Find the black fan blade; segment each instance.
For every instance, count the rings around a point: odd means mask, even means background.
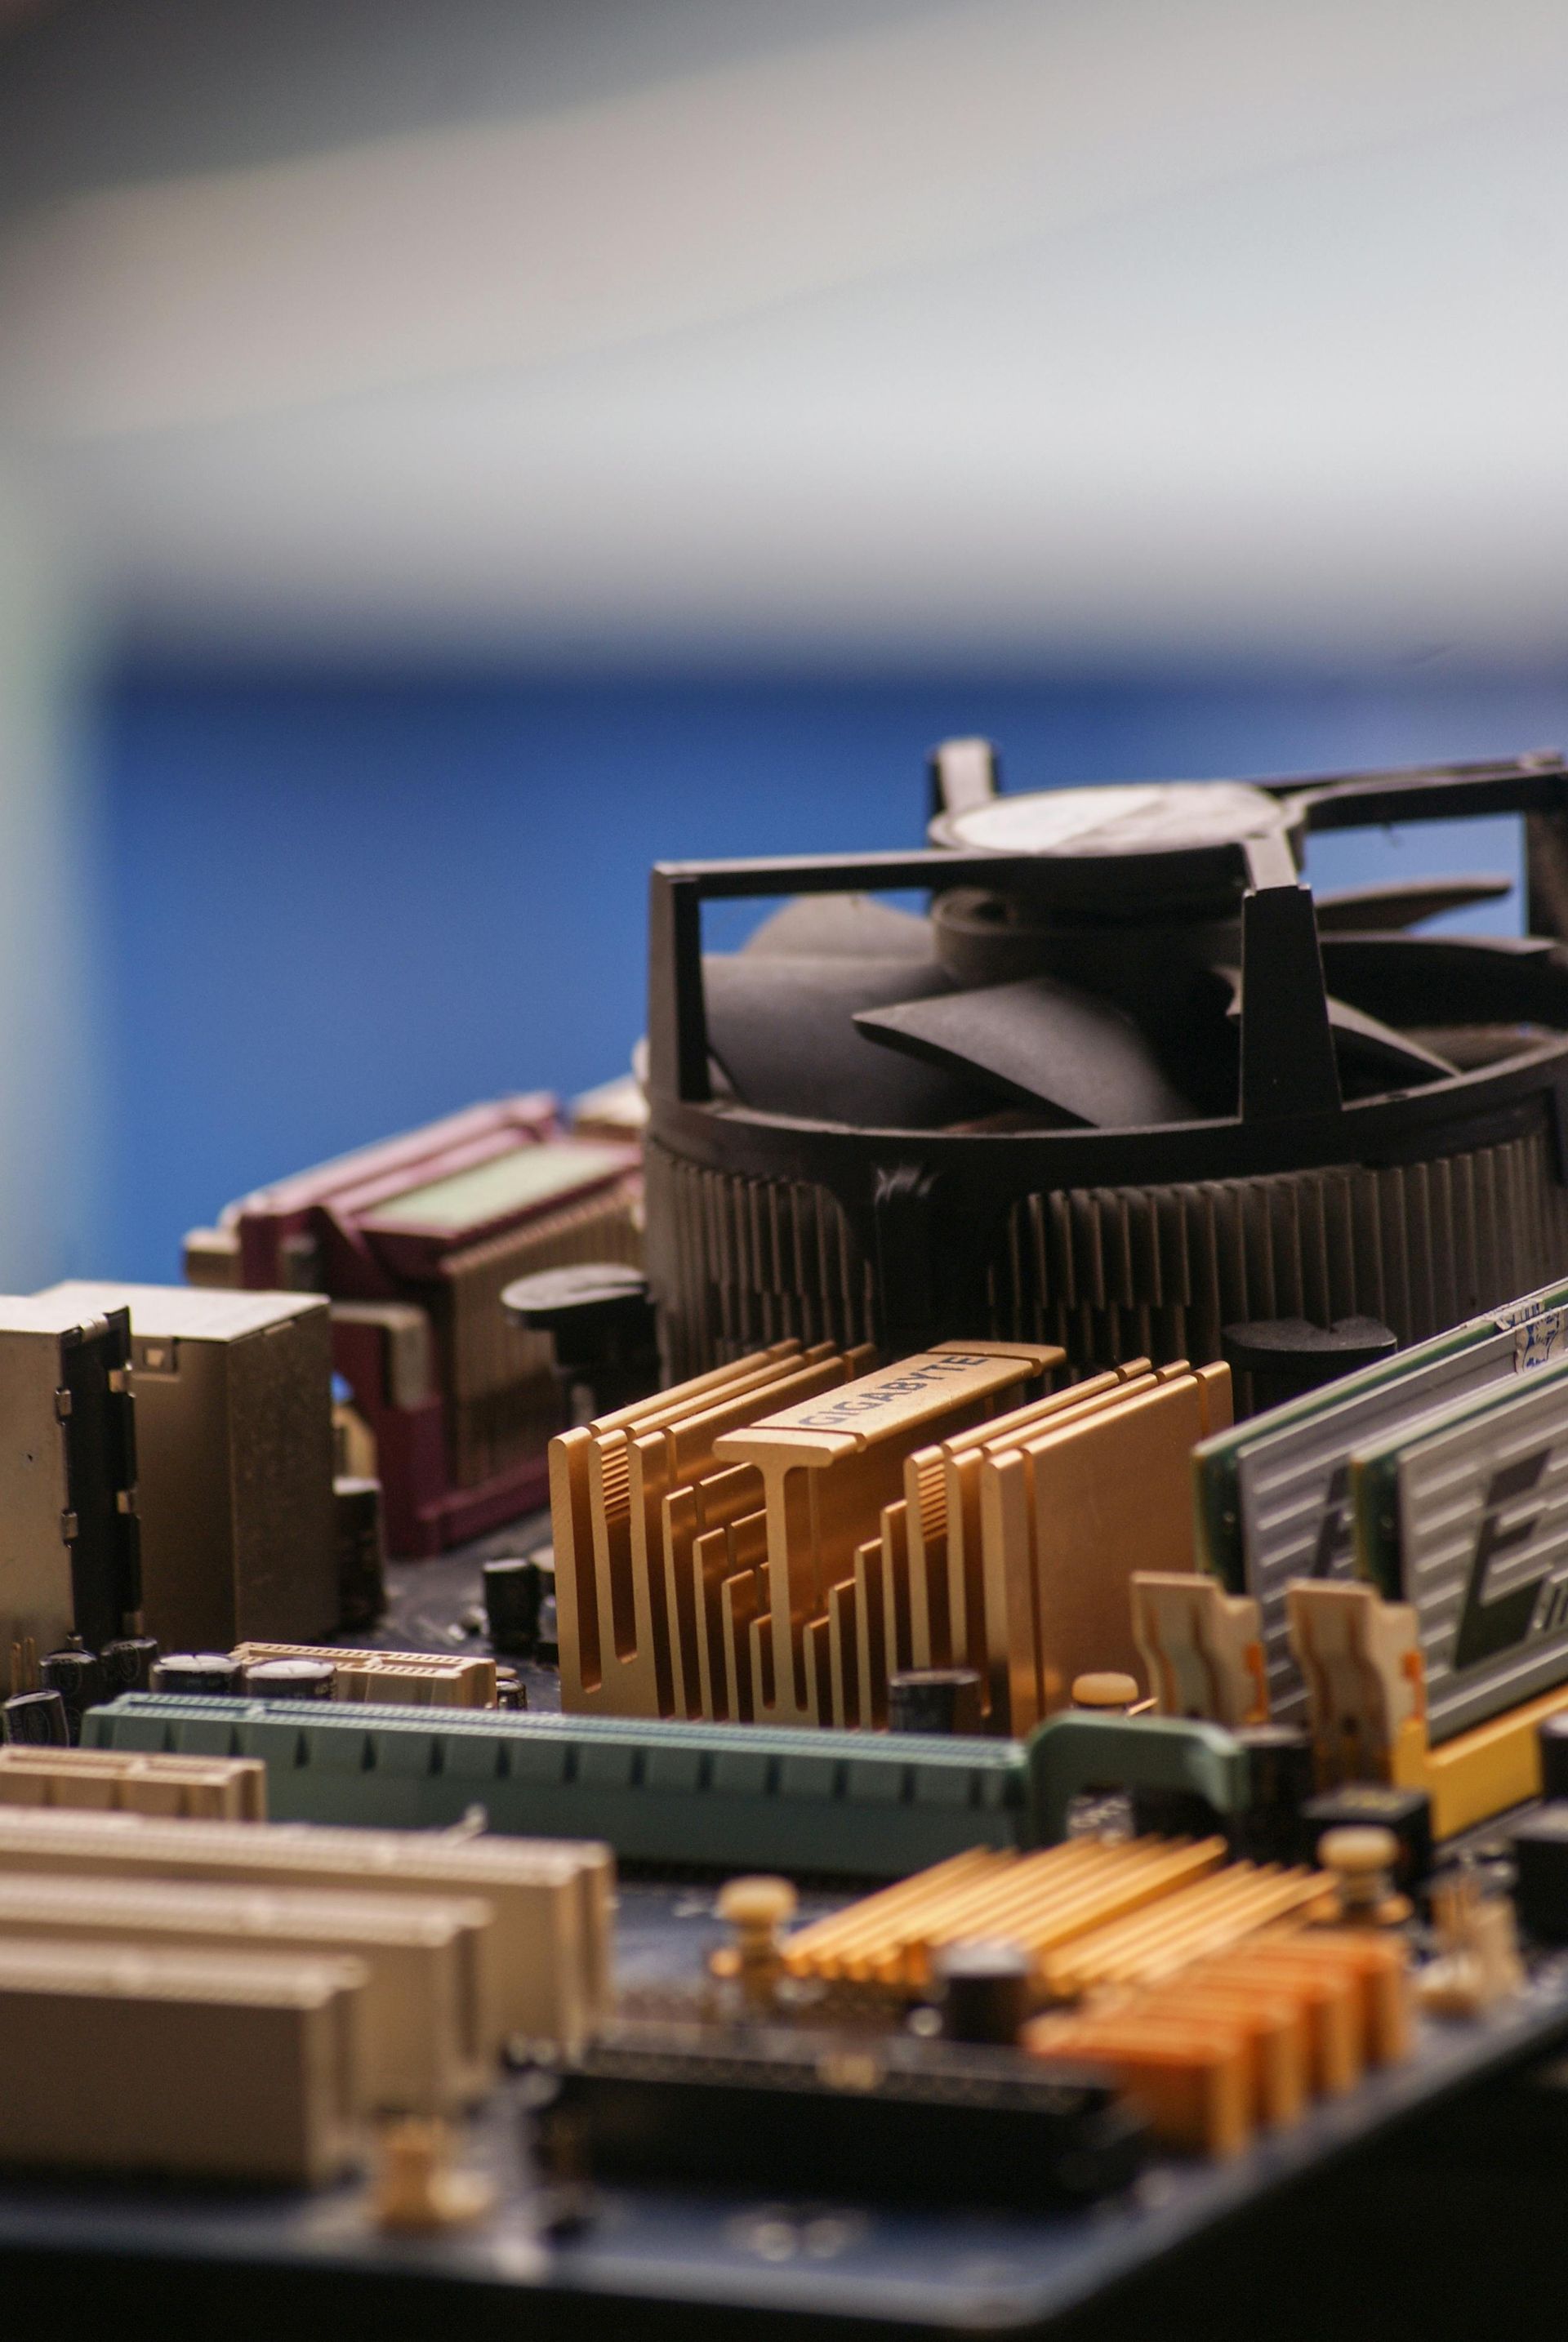
[[[1343,1070],[1386,1077],[1386,1086],[1410,1087],[1452,1076],[1457,1069],[1454,1064],[1422,1043],[1329,993],[1326,1001],[1330,1028],[1333,1037],[1336,1057]],[[1233,997],[1228,1014],[1239,1021],[1242,1010],[1242,982],[1239,969],[1217,966],[1213,972],[1231,985]]]
[[[826,895],[794,896],[757,927],[743,947],[748,956],[929,959],[935,946],[929,920],[860,895]]]
[[[1368,933],[1403,932],[1441,914],[1505,898],[1513,890],[1513,880],[1501,875],[1443,878],[1424,878],[1313,896],[1319,933]]]
[[[1388,1076],[1388,1086],[1412,1086],[1450,1076],[1458,1070],[1451,1061],[1413,1038],[1331,995],[1328,998],[1329,1020],[1341,1062],[1360,1071]]]
[[[1369,1015],[1401,1028],[1523,1024],[1568,1028],[1568,953],[1541,938],[1441,937],[1383,935],[1329,936],[1321,938],[1325,977],[1332,993]]]
[[[852,1021],[856,1011],[946,990],[949,981],[934,965],[909,958],[818,957],[764,953],[707,956],[704,967],[709,1048],[741,1103],[761,1111],[869,1127],[933,1128],[984,1111],[995,1098],[984,1086],[869,1046]]]
[[[1131,1018],[1102,999],[1044,976],[1010,984],[918,999],[858,1013],[854,1020],[863,1032],[888,1046],[942,1065],[976,1071],[1018,1095],[1040,1100],[1077,1122],[1097,1126],[1134,1128],[1200,1118],[1191,1102],[1169,1081],[1149,1041]]]

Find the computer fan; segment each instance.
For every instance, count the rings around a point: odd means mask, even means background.
[[[659,866],[652,881],[647,1249],[670,1374],[687,1376],[784,1335],[908,1350],[950,1334],[1060,1341],[1079,1368],[1139,1355],[1212,1360],[1233,1321],[1372,1316],[1412,1341],[1561,1274],[1568,1263],[1564,1104],[1568,1096],[1568,953],[1562,946],[1568,775],[1559,756],[1317,780],[1177,783],[999,795],[987,744],[956,741],[935,753],[931,846],[920,853]],[[1504,939],[1412,933],[1433,914],[1506,892],[1506,881],[1468,876],[1313,898],[1299,873],[1309,831],[1512,813],[1527,816],[1531,923],[1547,933]],[[704,957],[700,922],[705,898],[788,896],[740,953]],[[868,898],[914,889],[929,898],[924,916]]]

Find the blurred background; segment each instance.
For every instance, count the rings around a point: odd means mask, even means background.
[[[259,1182],[482,1096],[540,1085],[568,1092],[622,1072],[642,1023],[645,869],[654,857],[896,846],[919,839],[924,748],[955,731],[994,736],[1008,784],[1294,771],[1568,746],[1567,10],[1504,0],[0,0],[0,1285],[25,1290],[62,1274],[172,1276],[183,1230]],[[1517,868],[1513,825],[1323,842],[1308,872],[1330,884],[1437,867]]]

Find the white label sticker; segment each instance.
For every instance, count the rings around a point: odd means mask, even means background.
[[[1529,1320],[1516,1330],[1514,1345],[1514,1369],[1517,1374],[1544,1366],[1568,1355],[1568,1311],[1559,1309],[1543,1313]]]

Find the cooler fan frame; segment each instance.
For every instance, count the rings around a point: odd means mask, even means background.
[[[1239,1113],[1145,1129],[1063,1128],[1013,1130],[864,1128],[770,1114],[714,1095],[701,954],[703,904],[725,899],[978,887],[1025,893],[1070,912],[1102,876],[1073,859],[938,847],[915,851],[658,865],[650,882],[648,1263],[671,1372],[698,1372],[764,1334],[867,1335],[892,1351],[997,1326],[996,1262],[1017,1243],[1016,1213],[1029,1200],[1203,1191],[1245,1182],[1256,1196],[1312,1172],[1376,1175],[1453,1160],[1503,1160],[1542,1140],[1553,1187],[1568,1178],[1568,954],[1553,939],[1568,928],[1568,772],[1556,756],[1249,784],[1281,801],[1285,825],[1262,840],[1115,859],[1129,889],[1156,898],[1166,879],[1239,896],[1243,943]],[[1319,934],[1311,893],[1299,876],[1290,841],[1307,832],[1506,815],[1525,816],[1529,922],[1548,931],[1518,939],[1413,936],[1413,996],[1393,1022],[1425,1023],[1421,995],[1439,966],[1473,1022],[1540,1023],[1556,1035],[1503,1060],[1411,1088],[1346,1100],[1340,1094],[1323,967],[1350,972],[1365,938]],[[804,1291],[792,1324],[788,1275],[774,1268],[748,1325],[728,1325],[702,1297],[708,1255],[744,1245],[748,1197],[765,1216],[784,1191],[830,1198],[844,1304],[834,1324]],[[1505,1276],[1559,1272],[1568,1256],[1568,1190],[1560,1215],[1553,1196],[1533,1249],[1473,1271],[1478,1289]],[[1399,936],[1374,938],[1381,984],[1398,992]],[[1389,1315],[1403,1340],[1433,1329],[1415,1307]],[[708,1176],[708,1201],[676,1192],[690,1174]],[[1476,1290],[1478,1309],[1512,1297],[1508,1291]],[[758,1256],[779,1243],[757,1228]]]

